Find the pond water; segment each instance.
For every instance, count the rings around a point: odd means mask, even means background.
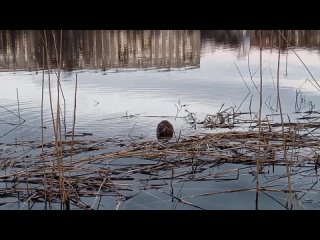
[[[62,61],[61,80],[63,99],[60,94],[61,108],[64,120],[62,129],[64,134],[72,130],[74,104],[75,84],[77,78],[76,133],[90,135],[91,139],[104,137],[115,138],[138,137],[142,139],[156,140],[156,128],[158,123],[166,118],[173,124],[176,133],[183,138],[194,134],[216,132],[221,130],[196,127],[185,120],[192,113],[197,122],[203,121],[207,114],[215,114],[221,109],[232,107],[240,112],[258,111],[259,107],[260,58],[259,39],[259,31],[161,30],[126,31],[106,30],[71,31],[53,32],[47,31],[46,35],[41,31],[6,31],[2,30],[0,36],[0,158],[4,157],[6,147],[22,139],[41,143],[41,99],[42,81],[44,77],[44,137],[46,142],[54,140],[49,98],[48,71],[41,71],[47,63],[44,42],[47,37],[49,59],[53,69],[50,73],[54,112],[56,111],[57,63],[61,43],[61,57]],[[254,167],[228,163],[220,166],[215,171],[239,169],[240,177],[236,178],[234,172],[229,175],[235,180],[225,181],[201,181],[177,182],[170,186],[164,186],[161,191],[154,189],[139,190],[136,195],[123,203],[119,209],[198,209],[190,205],[183,204],[165,193],[181,197],[204,209],[256,209],[255,191],[245,191],[223,192],[229,190],[255,188]],[[280,63],[280,90],[282,110],[293,122],[302,116],[295,111],[318,111],[320,103],[320,93],[312,78],[320,79],[320,31],[285,31],[285,35],[292,47],[283,41],[281,46]],[[263,99],[262,116],[276,114],[277,94],[276,89],[279,36],[278,31],[262,31],[262,46]],[[298,199],[294,209],[319,209],[320,200],[318,180],[314,167],[310,167],[310,176],[297,175],[293,184]],[[259,194],[259,209],[286,209],[286,194],[281,192]],[[2,209],[20,209],[21,203],[15,199],[2,194],[0,201]],[[262,184],[284,173],[284,167],[267,166]],[[116,202],[113,196],[102,200],[100,209],[116,209]],[[275,185],[286,187],[286,178],[276,179]],[[195,197],[193,195],[220,191],[222,194],[211,194]],[[39,204],[32,209],[43,209],[43,205]],[[19,116],[25,121],[19,126]],[[280,116],[272,115],[271,119],[276,119]],[[95,201],[92,197],[87,202]]]

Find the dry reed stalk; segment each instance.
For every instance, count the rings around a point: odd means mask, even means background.
[[[77,74],[76,75],[76,81],[75,85],[74,102],[73,117],[72,134],[72,139],[70,155],[69,168],[69,184],[68,195],[70,195],[70,189],[71,185],[70,183],[71,175],[71,171],[73,164],[73,156],[75,137],[75,129],[76,117],[77,99],[77,87],[78,83]]]
[[[47,37],[46,30],[44,30],[44,43],[46,51],[47,70],[48,72],[48,82],[49,100],[50,108],[52,120],[53,129],[54,133],[55,143],[54,152],[57,152],[57,132],[56,128],[54,115],[53,108],[52,96],[51,87],[51,79],[50,75],[51,71],[51,63],[49,51],[48,46],[48,42]],[[52,189],[52,183],[54,178],[55,172],[55,162],[53,158],[53,163],[52,167],[50,185],[50,189]],[[49,191],[49,202],[51,198],[51,191]]]
[[[62,115],[61,107],[59,105],[61,114],[63,117],[64,121],[65,135],[66,133],[66,119],[65,121],[66,113],[66,103],[62,87],[61,88],[61,83],[60,85],[60,89],[61,93],[64,103],[64,115]],[[42,36],[41,35],[40,33],[40,37],[43,42],[44,46],[46,43],[46,36],[44,40]],[[58,74],[54,68],[51,70],[53,70],[57,78],[58,78]],[[55,45],[56,54],[58,57],[57,50],[57,49]],[[60,42],[62,42],[62,36],[61,34],[61,38]],[[52,33],[53,34],[54,34],[53,30]],[[53,37],[55,37],[54,35]],[[55,39],[54,40],[55,42]],[[51,60],[50,61],[51,63]]]
[[[261,133],[262,135],[261,128],[261,120],[262,102],[262,30],[260,30],[260,88],[259,97],[260,95],[259,104],[259,115],[258,119],[259,123],[259,142],[258,151],[258,155],[256,163],[256,209],[258,209],[258,201],[259,183],[260,164],[260,159],[261,155],[260,150],[261,152]]]
[[[45,209],[47,209],[47,193],[46,195],[47,189],[47,184],[45,170],[45,163],[44,144],[44,130],[43,132],[44,126],[43,110],[44,96],[44,79],[45,71],[44,64],[45,58],[44,51],[44,47],[42,48],[43,52],[43,70],[42,81],[41,100],[41,153],[40,158],[42,162],[43,170],[43,183],[45,191],[44,191]]]
[[[27,188],[27,194],[29,197],[29,191],[28,174],[28,165],[26,160],[26,156],[25,149],[24,145],[22,145],[23,152],[23,156],[24,166],[27,178],[26,184]],[[20,131],[21,137],[22,142],[24,138],[23,138],[21,126],[22,122],[21,124],[20,111],[19,95],[18,88],[16,88],[16,93],[18,109],[19,123],[20,129],[19,127]]]
[[[29,204],[31,199],[37,195],[37,193],[35,193],[29,197],[23,204],[20,208],[21,211],[27,202],[29,206]],[[30,207],[27,208],[30,209]]]
[[[244,188],[240,189],[236,189],[226,190],[214,192],[210,192],[198,194],[192,195],[187,197],[190,198],[202,196],[208,196],[220,194],[227,193],[244,192],[249,192],[256,191],[256,189],[254,188]],[[282,192],[281,190],[274,188],[269,188],[261,187],[260,189],[261,191],[272,192]]]
[[[280,116],[281,120],[282,135],[283,143],[283,154],[284,160],[286,163],[286,168],[288,181],[288,185],[289,193],[288,200],[290,199],[291,202],[291,191],[292,193],[291,185],[291,181],[290,172],[291,172],[289,164],[287,157],[286,143],[286,139],[284,125],[283,115],[281,103],[280,94],[279,75],[280,64],[280,60],[281,42],[281,31],[279,31],[279,46],[278,55],[277,74],[277,97],[279,105]]]
[[[97,199],[102,187],[107,179],[108,178],[104,178],[103,181],[100,186],[97,192],[96,196],[92,205],[91,204],[91,208],[92,210],[95,204]]]
[[[56,152],[57,156],[58,166],[58,171],[60,184],[60,188],[61,208],[63,209],[69,206],[67,192],[65,191],[64,178],[63,152],[63,148],[64,146],[62,141],[60,112],[60,96],[61,84],[60,80],[61,76],[61,72],[62,52],[62,29],[60,32],[60,43],[58,63],[57,80],[57,107],[56,120],[57,138],[55,142],[57,145],[56,149],[59,150]],[[52,30],[52,33],[56,54],[58,57],[58,53],[56,39],[55,34]]]
[[[44,37],[46,53],[47,62],[48,78],[48,85],[49,95],[50,107],[52,120],[54,133],[55,139],[57,138],[57,133],[55,121],[53,107],[52,99],[51,84],[51,79],[50,75],[51,71],[51,63],[49,51],[48,46],[48,44],[46,32],[44,29]]]

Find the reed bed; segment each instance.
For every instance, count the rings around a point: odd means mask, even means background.
[[[24,141],[7,146],[7,151],[1,154],[0,162],[1,172],[0,179],[5,185],[0,188],[0,197],[18,197],[21,201],[33,203],[40,202],[58,203],[61,199],[61,179],[64,179],[64,185],[68,192],[68,205],[84,209],[92,209],[91,204],[84,204],[83,197],[92,197],[96,200],[105,196],[114,196],[124,201],[130,198],[140,189],[157,189],[162,192],[161,188],[173,182],[177,183],[191,181],[228,181],[238,179],[240,173],[239,166],[233,169],[212,171],[216,168],[226,163],[247,166],[256,166],[259,160],[259,174],[252,169],[252,174],[256,176],[263,173],[263,166],[285,166],[289,164],[292,170],[292,174],[297,174],[305,167],[316,169],[320,163],[318,155],[319,149],[317,131],[320,126],[320,122],[307,120],[305,122],[285,123],[283,129],[281,123],[269,121],[264,121],[259,132],[256,120],[244,119],[249,114],[234,113],[231,108],[228,113],[220,113],[208,116],[197,126],[206,128],[213,125],[208,124],[208,118],[215,120],[214,116],[219,116],[219,122],[215,122],[215,128],[229,128],[223,132],[205,133],[164,141],[136,138],[104,138],[96,139],[92,136],[84,134],[74,134],[72,138],[64,141],[41,143]],[[64,146],[61,153],[64,170],[62,174],[55,162],[56,156],[55,145]],[[269,187],[260,183],[259,191],[275,191],[287,193],[288,189]],[[286,159],[284,158],[283,137],[286,142]],[[257,191],[254,187],[242,191]],[[29,164],[27,169],[25,165],[26,158]],[[229,117],[221,121],[222,116]],[[72,155],[72,164],[69,160]],[[288,175],[284,174],[284,180]]]

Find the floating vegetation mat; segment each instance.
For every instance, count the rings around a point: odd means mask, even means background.
[[[180,135],[168,141],[161,141],[142,138],[120,137],[95,139],[89,135],[76,137],[72,140],[67,140],[60,143],[50,142],[43,144],[28,141],[1,145],[0,160],[0,198],[18,198],[21,203],[20,207],[32,206],[37,203],[56,203],[64,209],[99,209],[99,203],[104,196],[114,197],[115,203],[115,208],[119,209],[124,202],[137,195],[142,190],[157,190],[182,204],[201,209],[206,209],[191,202],[195,197],[242,191],[256,192],[255,183],[256,177],[260,175],[259,191],[266,193],[271,192],[279,192],[288,195],[288,174],[292,181],[291,198],[299,199],[312,190],[317,191],[317,168],[320,164],[319,155],[319,136],[318,129],[320,125],[316,118],[308,119],[304,122],[293,123],[289,122],[283,124],[284,132],[280,123],[264,120],[259,133],[256,120],[242,121],[240,125],[244,130],[225,125],[231,121],[220,120],[223,115],[219,115],[219,121],[215,121],[214,126],[217,131],[182,137]],[[209,192],[203,191],[188,197],[184,197],[165,190],[166,187],[175,184],[200,181],[228,181],[237,180],[244,173],[251,175],[253,182],[249,187]],[[285,171],[265,177],[265,173],[276,166],[282,166]],[[301,184],[301,177],[313,177],[311,182]],[[233,120],[232,126],[238,121],[241,114],[231,116]],[[205,122],[201,123],[197,127],[207,127],[208,117]],[[223,168],[224,163],[233,167]],[[219,127],[223,128],[223,132],[217,132]],[[281,185],[275,183],[282,180]],[[8,204],[4,200],[1,205]],[[90,203],[85,200],[90,197]],[[286,204],[278,203],[288,208]],[[256,169],[260,169],[258,175]],[[287,173],[285,166],[289,169]]]

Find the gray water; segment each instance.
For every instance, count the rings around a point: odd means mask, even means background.
[[[156,140],[156,126],[163,119],[171,120],[176,132],[181,132],[181,137],[203,132],[218,132],[198,127],[194,129],[184,118],[188,113],[185,109],[195,114],[198,121],[203,120],[206,115],[218,112],[222,105],[226,108],[231,106],[244,112],[258,110],[259,96],[256,87],[260,80],[259,69],[260,61],[258,31],[200,31],[196,30],[180,31],[176,30],[164,31],[63,31],[61,84],[66,103],[66,132],[72,130],[73,105],[76,77],[78,81],[76,133],[90,133],[94,137],[117,137],[138,136],[145,139]],[[39,142],[41,138],[41,92],[43,75],[43,33],[36,31],[1,31],[0,41],[0,147],[3,152],[8,144],[16,141],[21,138]],[[171,190],[180,196],[205,209],[255,209],[255,191],[227,193],[192,198],[197,193],[221,191],[229,189],[251,188],[255,186],[255,177],[249,172],[254,170],[254,166],[242,170],[239,178],[232,181],[214,181],[175,183]],[[299,111],[318,110],[320,103],[319,92],[308,80],[312,78],[295,53],[284,44],[281,49],[280,76],[280,91],[283,109],[293,121],[299,116],[295,115],[297,91],[301,92],[300,97]],[[276,82],[278,51],[278,38],[277,31],[265,31],[263,35],[262,69],[263,73],[263,115],[276,113]],[[286,36],[315,79],[320,79],[320,31],[287,31]],[[122,204],[120,209],[193,209],[156,190],[141,190],[136,196]],[[306,191],[307,187],[303,188],[297,209],[319,209],[319,185],[315,184],[311,191]],[[271,197],[261,193],[259,197],[259,209],[285,209],[286,194],[273,192]],[[46,141],[53,141],[53,134],[48,94],[48,84],[45,80],[44,119],[44,132]],[[302,184],[309,187],[320,178],[316,176],[303,178],[298,177],[296,189]],[[271,166],[266,168],[265,181],[282,173],[284,168],[278,167],[273,171]],[[17,209],[20,205],[13,199],[3,197],[0,201],[12,201],[13,203],[1,205],[1,209]],[[102,203],[105,209],[115,209],[116,203],[114,198],[105,198]],[[49,39],[49,46],[52,65],[56,61],[57,56],[53,47],[53,39]],[[243,167],[236,164],[225,164],[217,171]],[[19,127],[17,91],[19,100],[20,116],[26,121]],[[53,99],[55,99],[56,82],[52,80]],[[285,179],[280,179],[278,183],[286,186]],[[58,31],[56,42],[60,43],[60,35]],[[185,105],[182,111],[178,111],[180,104]],[[51,71],[51,78],[55,79],[55,73]],[[162,190],[170,191],[170,185]],[[34,208],[44,208],[40,205]]]

